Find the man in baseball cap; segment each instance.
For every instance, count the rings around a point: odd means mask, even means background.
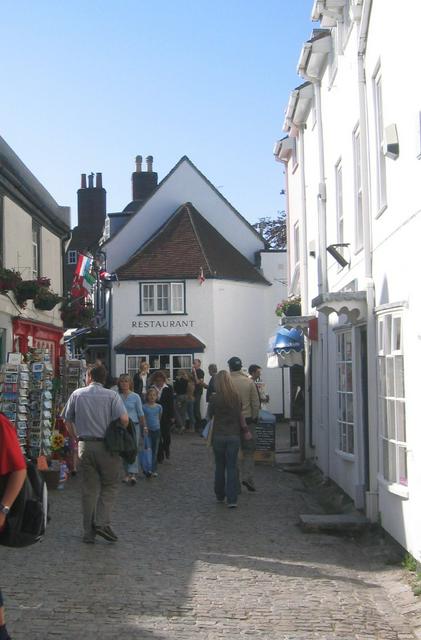
[[[242,405],[242,411],[245,419],[253,438],[250,440],[242,440],[241,444],[243,456],[241,472],[242,483],[248,490],[252,492],[256,491],[254,479],[254,456],[256,441],[255,426],[257,422],[260,403],[258,393],[255,384],[247,374],[242,371],[242,360],[238,357],[234,356],[229,359],[227,363],[229,367],[232,381],[235,388],[239,394]]]

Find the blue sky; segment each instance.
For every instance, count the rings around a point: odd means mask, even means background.
[[[262,216],[273,216],[284,207],[280,192],[283,187],[282,166],[273,160],[272,147],[281,135],[284,112],[291,90],[301,82],[295,69],[303,42],[309,37],[313,26],[310,20],[312,0],[150,0],[74,0],[65,3],[51,0],[3,0],[0,48],[2,63],[2,98],[0,102],[0,134],[61,205],[71,205],[74,225],[76,221],[76,196],[81,173],[102,172],[109,212],[120,211],[131,199],[131,178],[135,155],[154,155],[154,167],[161,180],[182,156],[186,154],[222,193],[252,223]]]

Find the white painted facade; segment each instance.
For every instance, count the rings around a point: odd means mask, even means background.
[[[115,353],[114,348],[129,336],[161,335],[169,336],[191,334],[205,345],[204,351],[190,356],[200,358],[208,381],[207,366],[213,362],[221,369],[227,369],[227,360],[234,355],[240,357],[245,368],[254,363],[261,365],[270,398],[269,410],[278,414],[283,411],[281,387],[282,383],[281,370],[266,369],[268,338],[275,333],[278,322],[275,312],[276,304],[286,296],[287,262],[286,252],[264,250],[264,241],[200,173],[188,159],[183,158],[141,209],[120,231],[104,245],[107,256],[107,267],[111,271],[127,261],[128,257],[142,246],[183,203],[189,202],[235,247],[254,264],[256,252],[260,255],[262,274],[270,284],[208,278],[201,285],[196,278],[185,280],[185,313],[178,315],[141,315],[139,280],[121,281],[112,285],[110,311],[112,372],[116,376],[130,369],[129,354]]]
[[[298,164],[284,140],[277,145],[276,157],[286,163],[287,174],[290,274],[295,266],[294,227],[306,228],[306,245],[301,241],[300,262],[301,292],[304,278],[309,282],[305,305],[319,319],[318,341],[306,342],[312,365],[312,396],[307,398],[307,410],[312,403],[313,424],[307,424],[306,450],[325,474],[338,483],[373,520],[379,519],[383,527],[416,558],[421,561],[421,432],[419,428],[418,365],[421,350],[419,324],[421,308],[417,243],[421,227],[421,193],[419,187],[421,152],[420,112],[421,108],[421,88],[409,72],[416,57],[417,30],[421,14],[421,4],[416,0],[410,0],[404,8],[385,0],[332,2],[325,0],[314,4],[313,17],[330,31],[331,48],[327,54],[320,54],[320,34],[305,45],[298,63],[303,80],[309,80],[313,98],[306,104],[303,88],[289,102],[284,130],[296,142]],[[349,247],[336,247],[348,263],[343,268],[325,249],[336,243],[349,243]],[[356,292],[345,299],[344,292]],[[393,145],[396,130],[398,147]],[[337,12],[338,26],[332,15]]]

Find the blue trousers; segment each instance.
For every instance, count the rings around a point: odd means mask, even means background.
[[[215,494],[218,500],[223,500],[226,496],[228,504],[237,504],[237,459],[240,447],[240,436],[226,436],[214,435],[213,440],[213,446],[215,462],[215,475],[214,486]]]

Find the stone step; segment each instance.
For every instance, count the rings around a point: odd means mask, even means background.
[[[304,531],[311,532],[329,531],[345,533],[363,531],[369,528],[372,523],[364,516],[360,514],[301,514],[299,517],[300,524]]]

